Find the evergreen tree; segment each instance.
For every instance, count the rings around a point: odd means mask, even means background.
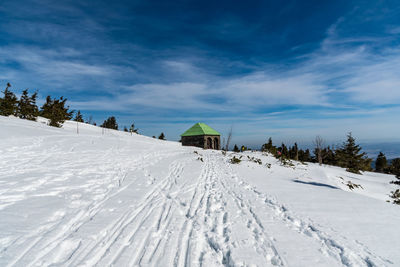
[[[164,133],[163,132],[159,135],[158,139],[162,140],[166,140],[165,137]]]
[[[399,180],[400,178],[400,158],[396,158],[392,160],[390,167],[390,172],[395,175]]]
[[[10,86],[11,88],[11,83],[7,83],[6,89],[3,91],[4,97],[3,97],[1,102],[0,103],[0,115],[6,116],[15,115],[16,115],[17,109],[17,98],[14,93],[9,90]]]
[[[272,138],[270,137],[269,136],[268,142],[262,145],[261,150],[264,152],[270,152],[270,150],[273,146],[272,142]]]
[[[322,157],[325,164],[332,165],[336,165],[336,160],[334,151],[328,146],[322,150]]]
[[[116,118],[114,116],[110,116],[112,117],[107,118],[103,123],[101,126],[101,127],[111,129],[118,130],[118,125],[116,121]]]
[[[74,121],[80,122],[84,122],[83,117],[80,111],[81,110],[78,110],[74,119]]]
[[[21,96],[19,102],[18,100],[17,114],[20,118],[25,119],[32,120],[36,120],[37,117],[39,113],[38,108],[36,104],[37,92],[36,92],[29,97],[28,94],[28,89],[27,89],[25,90],[24,90]]]
[[[337,163],[340,167],[344,167],[347,171],[358,174],[362,173],[359,171],[363,171],[370,170],[370,166],[371,160],[366,157],[366,153],[359,153],[363,149],[358,145],[357,145],[354,138],[350,132],[347,136],[347,141],[343,143],[342,147],[336,150],[336,155]]]
[[[299,156],[298,159],[299,161],[303,162],[307,161],[305,159],[305,151],[301,149],[298,151]]]
[[[60,97],[60,99],[53,99],[52,100],[50,96],[46,96],[46,101],[41,108],[40,115],[48,119],[49,119],[49,125],[52,126],[57,127],[61,127],[65,120],[70,120],[72,117],[73,111],[69,111],[69,106],[65,106],[67,100],[66,98]]]
[[[128,130],[126,126],[124,126],[124,132],[128,132]]]
[[[312,160],[309,149],[305,150],[305,151],[301,149],[299,151],[299,160],[302,162],[312,162]]]
[[[233,150],[235,152],[240,152],[240,151],[237,145],[235,143]]]
[[[381,152],[380,152],[375,162],[375,171],[378,172],[383,173],[387,168],[387,160],[385,155]]]
[[[287,146],[283,143],[282,143],[280,152],[281,152],[283,157],[287,159],[289,158],[289,152]]]
[[[277,148],[273,145],[271,136],[270,138],[269,138],[267,143],[262,145],[261,150],[261,151],[266,152],[268,152],[272,154],[272,155],[276,155],[277,151]]]
[[[312,162],[312,159],[311,154],[309,149],[306,149],[304,157],[305,157],[305,162]]]
[[[295,143],[293,148],[292,151],[292,156],[291,158],[297,161],[299,160],[298,150],[298,146],[297,143]]]

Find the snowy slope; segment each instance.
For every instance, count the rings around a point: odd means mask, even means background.
[[[387,203],[389,193],[396,186],[389,184],[393,176],[370,173],[355,175],[335,167],[297,164],[293,166],[282,166],[273,158],[257,152],[240,154],[243,162],[234,165],[228,162],[234,154],[222,155],[221,151],[204,150],[182,146],[176,142],[162,141],[147,137],[110,130],[103,133],[101,128],[79,123],[79,134],[76,133],[77,122],[68,122],[60,129],[49,127],[40,122],[33,122],[0,116],[0,266],[279,266],[400,266],[400,207]],[[352,190],[345,185],[349,181],[364,187]],[[247,156],[261,159],[262,164],[251,161]]]

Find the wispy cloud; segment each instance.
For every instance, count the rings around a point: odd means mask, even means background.
[[[397,72],[400,68],[399,29],[397,20],[384,21],[388,17],[395,18],[395,11],[384,9],[378,14],[366,6],[344,8],[339,4],[320,3],[322,10],[331,10],[332,5],[338,7],[324,16],[308,7],[299,12],[301,5],[294,3],[285,6],[264,4],[251,5],[245,4],[225,6],[194,8],[188,3],[181,3],[178,9],[174,2],[160,8],[145,1],[128,3],[116,1],[111,3],[70,1],[57,3],[49,0],[25,0],[25,6],[7,0],[0,7],[0,80],[13,82],[14,88],[34,87],[41,94],[59,94],[67,97],[72,108],[95,114],[98,119],[116,113],[121,124],[128,123],[133,118],[140,122],[143,132],[151,135],[162,126],[169,136],[178,136],[178,126],[184,128],[197,121],[214,123],[223,129],[236,125],[237,140],[244,143],[248,137],[257,142],[269,134],[289,140],[291,136],[305,139],[317,132],[330,138],[352,130],[366,139],[375,136],[396,138],[400,128],[393,123],[400,102],[400,79]],[[388,129],[387,133],[381,133],[377,127]],[[383,5],[370,3],[372,7]]]

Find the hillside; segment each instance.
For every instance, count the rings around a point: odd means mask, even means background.
[[[41,122],[34,122],[0,116],[0,266],[232,266],[400,266],[400,227],[400,207],[387,203],[388,193],[397,186],[389,184],[394,176],[372,173],[357,175],[346,172],[341,168],[294,162],[293,166],[282,166],[275,158],[256,152],[224,155],[219,151],[182,147],[180,143],[153,139],[148,137],[111,130],[107,130],[81,123],[77,134],[77,123],[67,121],[62,129],[50,127]],[[346,185],[349,181],[363,186],[352,190]],[[239,164],[229,163],[233,156],[242,157]]]

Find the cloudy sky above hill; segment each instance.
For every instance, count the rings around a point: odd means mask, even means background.
[[[397,1],[98,1],[3,0],[0,5],[0,87],[10,82],[17,93],[25,89],[38,90],[42,100],[47,94],[67,97],[72,109],[79,109],[87,116],[92,115],[99,124],[108,116],[115,115],[120,125],[129,125],[133,120],[144,135],[157,135],[163,130],[169,140],[179,140],[179,134],[198,121],[205,122],[225,134],[232,125],[236,142],[258,147],[270,135],[277,141],[309,143],[317,133],[330,143],[341,142],[350,130],[362,142],[400,142],[400,7]]]

